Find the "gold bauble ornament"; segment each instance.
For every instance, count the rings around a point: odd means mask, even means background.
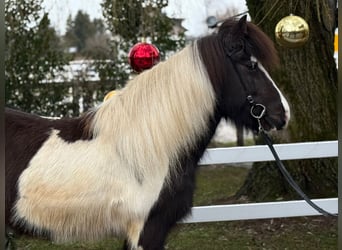
[[[292,48],[296,48],[301,46],[305,44],[307,41],[309,37],[309,27],[306,21],[302,18],[298,16],[294,15],[290,15],[285,17],[281,19],[278,23],[275,28],[275,33],[276,41],[281,45],[285,47]]]
[[[108,100],[110,98],[116,94],[116,92],[117,91],[113,90],[106,94],[105,98],[104,96],[104,101]]]

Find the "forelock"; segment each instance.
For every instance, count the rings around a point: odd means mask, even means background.
[[[279,60],[278,55],[273,42],[258,26],[250,22],[247,22],[247,28],[246,32],[241,32],[237,33],[233,28],[238,22],[235,18],[230,18],[225,21],[220,27],[218,33],[219,37],[223,37],[225,40],[228,36],[230,40],[231,39],[243,39],[245,46],[246,52],[254,56],[263,64],[265,68],[270,69],[279,66]]]

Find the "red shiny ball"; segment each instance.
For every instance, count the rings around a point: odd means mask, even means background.
[[[160,55],[159,51],[154,45],[147,43],[138,43],[133,46],[129,52],[128,57],[128,58],[129,63],[135,72],[139,73],[143,71],[152,67],[160,61]]]

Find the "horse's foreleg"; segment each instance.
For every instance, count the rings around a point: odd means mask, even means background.
[[[173,226],[173,223],[170,224],[170,221],[167,221],[163,220],[162,216],[157,216],[153,217],[150,217],[148,221],[146,222],[142,235],[140,236],[139,243],[145,250],[164,250],[165,248],[164,249],[165,242],[169,232]]]
[[[155,223],[150,220],[146,226],[145,227],[145,233],[140,237],[139,241],[139,245],[145,250],[165,250],[164,246],[169,230],[165,230],[165,226],[157,223]],[[127,240],[125,240],[123,248],[123,250],[131,250],[130,245]]]
[[[143,248],[139,246],[139,240],[141,232],[143,229],[144,225],[144,221],[142,220],[133,220],[135,221],[131,221],[128,225],[127,231],[128,243],[128,249],[131,250],[143,250]]]
[[[144,227],[139,239],[138,245],[141,246],[145,250],[164,250],[165,242],[169,232],[176,223],[178,219],[185,214],[175,216],[169,216],[178,211],[174,211],[175,207],[171,205],[173,209],[169,209],[166,207],[161,208],[159,207],[154,209],[152,213],[149,217],[147,221],[145,222]],[[123,250],[131,250],[130,240],[126,239],[124,243]]]
[[[159,204],[152,210],[150,215],[144,226],[144,228],[139,240],[139,244],[146,250],[163,250],[167,236],[171,230],[176,224],[180,220],[190,213],[192,205],[193,186],[192,188],[190,185],[189,189],[185,189],[185,191],[173,194],[173,199],[163,200],[164,199],[159,200]],[[169,195],[164,194],[164,198]]]
[[[195,185],[195,168],[197,164],[191,162],[189,163],[184,163],[187,167],[183,173],[178,175],[178,179],[172,179],[171,184],[163,188],[157,201],[151,211],[147,220],[144,224],[143,230],[139,239],[139,246],[142,246],[144,250],[163,250],[165,243],[167,237],[172,228],[176,225],[177,221],[182,219],[191,212],[192,202]],[[129,240],[125,242],[124,248],[125,250],[129,249]]]

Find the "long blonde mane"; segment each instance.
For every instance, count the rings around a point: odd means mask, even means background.
[[[207,129],[208,120],[214,112],[215,98],[213,89],[210,83],[205,69],[200,59],[196,44],[184,48],[168,60],[137,76],[127,83],[126,87],[122,89],[118,95],[103,103],[96,112],[93,122],[94,136],[99,137],[103,140],[116,145],[116,151],[130,166],[145,176],[145,172],[156,171],[160,168],[169,166],[170,162],[177,161],[177,156],[181,151],[185,151],[195,143],[197,138]]]

